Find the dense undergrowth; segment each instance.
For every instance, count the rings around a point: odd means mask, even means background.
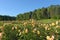
[[[43,23],[33,20],[31,21],[26,21],[20,22],[16,23],[18,22],[13,23],[15,22],[8,24],[4,25],[2,29],[1,28],[3,35],[2,36],[2,40],[50,40],[48,39],[55,40],[60,40],[60,20],[55,21],[53,22],[47,23]],[[0,31],[0,33],[1,33],[1,32]]]

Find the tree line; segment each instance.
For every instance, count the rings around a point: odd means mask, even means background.
[[[6,16],[5,14],[4,16],[0,15],[0,21],[9,21],[16,20],[16,17]]]
[[[37,20],[46,19],[60,19],[60,5],[51,5],[51,6],[44,8],[45,7],[37,9],[36,9],[33,11],[22,13],[18,14],[16,17],[6,16],[7,15],[4,16],[0,15],[0,22],[1,20],[5,21],[9,21],[10,19],[10,21],[15,20],[26,20],[33,19]]]
[[[60,5],[52,5],[46,8],[42,7],[44,8],[35,9],[34,11],[32,11],[24,13],[22,13],[18,14],[16,18],[18,19],[16,20],[25,20],[34,19],[38,20],[43,19],[60,19]]]

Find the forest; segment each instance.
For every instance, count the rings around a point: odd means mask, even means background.
[[[60,5],[51,5],[51,6],[44,8],[46,7],[39,8],[32,11],[23,13],[19,13],[16,17],[6,16],[1,16],[0,14],[0,20],[6,21],[7,19],[8,21],[11,20],[9,21],[16,20],[26,20],[33,19],[37,20],[44,19],[60,19]]]
[[[44,8],[35,9],[34,11],[27,12],[22,14],[18,14],[17,17],[18,20],[25,20],[34,19],[38,20],[43,19],[60,19],[60,5],[52,5],[46,8],[42,7]]]
[[[0,21],[9,21],[16,20],[16,17],[13,17],[5,15],[4,16],[0,15]]]

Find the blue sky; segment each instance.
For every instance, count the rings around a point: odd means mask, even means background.
[[[49,5],[60,5],[60,0],[0,0],[0,15],[5,15],[16,16],[17,14],[27,12],[32,11],[39,8],[51,6]]]

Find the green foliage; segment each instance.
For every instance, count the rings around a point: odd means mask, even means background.
[[[4,23],[2,22],[0,22],[0,26],[3,26]]]
[[[4,16],[0,15],[0,21],[9,21],[16,20],[16,17],[6,16]]]
[[[4,33],[3,40],[17,40],[17,35],[16,37],[17,31],[16,30],[12,30],[13,25],[7,25],[5,26],[4,27]]]
[[[54,35],[54,38],[56,40],[57,39],[59,40],[60,38],[59,38],[60,37],[60,20],[58,21],[57,22],[59,22],[56,24],[56,21],[54,21],[51,19],[51,22],[48,23],[41,23],[41,22],[35,21],[33,20],[33,23],[31,23],[32,21],[31,22],[28,22],[26,21],[22,23],[21,22],[17,24],[16,22],[15,24],[9,24],[9,25],[6,25],[4,26],[4,34],[2,40],[46,40],[46,38],[48,36]],[[27,24],[24,25],[24,23],[26,23],[27,22]],[[52,23],[55,23],[52,25]],[[44,20],[42,20],[44,22]],[[47,21],[45,20],[47,22],[48,20]],[[34,24],[32,25],[32,24]],[[58,37],[57,36],[58,35]],[[52,21],[53,21],[53,22]],[[33,26],[34,25],[34,26]]]
[[[60,8],[60,5],[52,5],[49,7],[45,8],[37,9],[33,11],[24,13],[22,14],[18,14],[17,17],[18,19],[16,20],[23,20],[34,19],[38,20],[43,19],[60,19],[60,10],[59,12]]]

